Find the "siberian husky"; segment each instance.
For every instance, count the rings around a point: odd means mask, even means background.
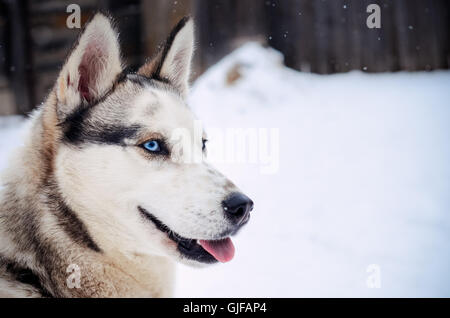
[[[197,265],[228,261],[233,258],[234,246],[230,239],[249,219],[253,204],[233,183],[203,160],[186,162],[182,153],[199,152],[202,158],[206,155],[206,134],[194,134],[196,119],[186,103],[190,67],[194,44],[194,27],[191,19],[185,17],[175,27],[157,55],[133,73],[126,71],[122,64],[117,32],[112,25],[111,18],[97,13],[86,26],[65,63],[47,99],[32,116],[29,133],[13,158],[3,177],[0,198],[0,295],[6,297],[165,297],[172,294],[174,261]],[[199,137],[188,142],[172,137],[177,128]]]

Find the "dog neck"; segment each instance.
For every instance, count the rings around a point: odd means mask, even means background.
[[[106,250],[90,234],[75,212],[66,203],[54,179],[53,170],[56,142],[59,135],[54,107],[44,107],[34,115],[30,134],[23,148],[18,151],[6,173],[0,201],[0,294],[16,296],[72,297],[169,297],[172,290],[173,263],[166,257],[122,253],[118,250],[110,247]],[[48,99],[52,102],[52,94]]]

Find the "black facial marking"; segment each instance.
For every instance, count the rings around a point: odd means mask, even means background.
[[[136,72],[135,68],[131,66],[126,66],[117,77],[116,80],[116,84],[124,82],[126,80],[127,80],[128,75],[133,74],[137,73]]]
[[[63,141],[72,144],[78,145],[82,143],[114,144],[123,145],[124,140],[127,138],[134,138],[140,129],[139,125],[124,126],[118,124],[101,122],[101,121],[93,119],[91,115],[92,108],[83,107],[79,107],[75,112],[68,116],[64,123],[62,123],[63,133]]]
[[[41,279],[38,274],[34,272],[30,269],[19,265],[19,264],[0,256],[0,268],[3,268],[7,274],[9,274],[12,280],[14,280],[23,284],[29,285],[36,289],[43,297],[52,297],[51,293],[45,288],[41,282]]]
[[[143,87],[148,84],[149,85],[153,84],[152,83],[152,79],[145,76],[133,73],[129,73],[131,74],[127,74],[126,79],[128,79],[130,81]]]
[[[171,85],[171,82],[166,78],[161,77],[159,74],[153,74],[151,79],[155,81],[156,81],[169,85]]]
[[[108,124],[96,126],[88,124],[83,124],[79,126],[72,125],[70,129],[65,132],[65,141],[74,144],[88,143],[107,144],[123,145],[125,139],[135,137],[140,128],[138,125],[126,127],[128,126],[112,125]]]
[[[170,90],[174,90],[174,87],[173,87],[168,79],[160,77],[158,74],[152,74],[152,77],[146,77],[146,76],[134,73],[130,73],[126,75],[126,79],[132,82],[141,86],[141,87],[150,86],[157,88],[169,88]]]
[[[47,199],[48,197],[47,203],[51,208],[51,210],[58,220],[58,225],[62,227],[65,231],[71,238],[71,239],[79,244],[88,248],[96,252],[101,252],[101,250],[92,238],[83,222],[79,219],[74,211],[65,203],[58,190],[56,185],[50,184],[46,186],[48,190]]]
[[[42,211],[32,208],[32,197],[19,197],[14,189],[5,192],[5,201],[7,204],[3,206],[4,209],[11,212],[3,215],[1,220],[5,229],[15,246],[22,252],[29,253],[34,256],[34,264],[38,267],[43,269],[45,274],[50,272],[55,269],[56,263],[59,259],[59,255],[56,249],[45,236],[40,229],[40,219],[42,215]],[[53,297],[60,297],[63,295],[59,291],[59,287],[55,280],[52,280],[51,277],[40,277],[42,285],[50,292]],[[24,213],[11,213],[18,210]],[[15,259],[13,262],[19,263]]]
[[[143,217],[149,220],[155,225],[157,229],[167,234],[169,238],[177,244],[177,248],[180,253],[187,258],[193,260],[204,263],[214,263],[218,261],[201,246],[196,242],[196,240],[185,238],[175,232],[169,228],[158,219],[142,207],[138,207],[139,211]]]
[[[152,74],[152,78],[158,79],[160,81],[169,81],[166,79],[162,79],[160,76],[161,70],[168,53],[176,37],[179,32],[186,24],[190,19],[190,17],[184,17],[184,18],[180,20],[176,26],[174,27],[169,36],[164,44],[162,53],[156,69],[153,75]]]
[[[150,78],[145,76],[134,73],[126,73],[124,70],[117,78],[115,83],[110,91],[104,96],[90,104],[83,103],[80,105],[59,124],[63,132],[63,141],[70,144],[74,144],[78,145],[82,143],[110,144],[123,145],[123,141],[127,138],[134,138],[142,127],[138,125],[131,125],[127,126],[117,123],[104,121],[100,118],[96,118],[94,113],[96,107],[115,91],[119,84],[124,82],[129,81],[142,87],[150,86],[157,89],[168,91],[177,92],[167,79],[161,78],[156,75]]]

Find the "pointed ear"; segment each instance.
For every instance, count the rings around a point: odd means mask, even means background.
[[[138,70],[138,74],[148,77],[168,81],[178,89],[183,97],[187,96],[188,88],[188,84],[190,73],[194,47],[194,25],[192,19],[185,17],[174,27],[161,50],[154,59],[148,62]]]
[[[86,26],[70,56],[69,56],[58,77],[56,86],[55,86],[58,103],[58,116],[60,119],[71,112],[79,105],[83,103],[89,103],[101,97],[113,84],[117,75],[122,71],[122,66],[120,58],[120,50],[117,33],[113,28],[110,20],[102,14],[96,14],[93,18]]]

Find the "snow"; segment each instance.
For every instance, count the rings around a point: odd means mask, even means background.
[[[4,117],[0,116],[0,171],[6,168],[8,160],[12,151],[19,145],[23,143],[21,137],[26,129],[26,125],[22,116],[6,116]],[[1,190],[1,183],[0,188]]]
[[[450,72],[377,74],[357,72],[327,76],[299,73],[282,66],[282,56],[274,50],[261,48],[258,44],[247,44],[210,69],[194,85],[190,102],[195,111],[209,129],[233,127],[279,128],[279,172],[271,174],[261,173],[260,164],[225,164],[216,165],[243,189],[256,203],[251,222],[235,239],[236,257],[232,262],[202,269],[179,266],[176,296],[245,297],[375,296],[450,296],[450,199],[450,151],[448,142],[450,113]],[[367,281],[373,272],[367,272],[372,263],[380,272],[380,288],[368,288]],[[230,86],[226,82],[227,73],[236,65],[240,65],[242,77]],[[211,137],[209,147],[213,146],[215,138]]]
[[[256,202],[250,223],[235,237],[236,255],[232,262],[197,269],[178,265],[175,295],[181,297],[408,297],[450,296],[450,164],[449,138],[450,134],[450,72],[370,74],[359,72],[324,76],[297,72],[284,67],[280,53],[249,42],[215,65],[196,81],[190,97],[191,106],[207,128],[211,161]],[[223,137],[239,128],[254,129],[257,141],[256,158],[241,163],[217,155],[224,149]],[[4,168],[7,154],[19,140],[17,136],[22,127],[18,118],[0,118],[0,168]],[[226,79],[233,69],[238,70],[240,77],[229,85]]]

